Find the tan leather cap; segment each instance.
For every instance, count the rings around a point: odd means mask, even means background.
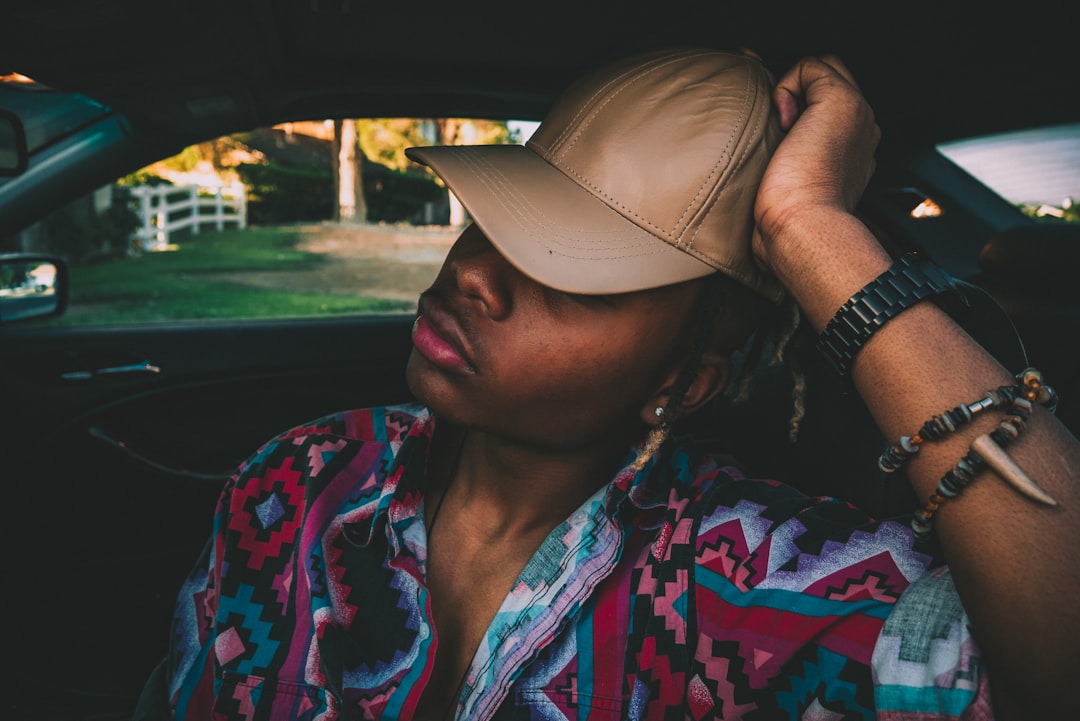
[[[784,295],[781,286],[754,259],[751,248],[754,202],[762,174],[782,134],[771,102],[772,78],[761,62],[741,54],[694,48],[655,51],[609,64],[573,82],[559,97],[527,145],[438,146],[408,149],[409,157],[432,168],[453,191],[478,226],[507,259],[527,275],[550,287],[574,293],[605,294],[642,290],[722,272],[776,302]]]

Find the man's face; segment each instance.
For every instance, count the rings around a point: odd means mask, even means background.
[[[684,360],[699,284],[691,282],[645,291],[607,296],[574,295],[551,289],[523,275],[496,250],[478,228],[470,226],[455,243],[432,287],[421,296],[407,376],[412,393],[441,417],[524,443],[551,449],[576,449],[595,443],[624,444],[641,432],[642,416],[654,395],[669,383]]]

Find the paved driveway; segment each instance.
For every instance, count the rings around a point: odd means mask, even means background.
[[[304,238],[298,246],[304,250],[330,256],[330,261],[312,269],[291,271],[229,273],[221,275],[234,281],[254,286],[297,291],[317,290],[321,292],[375,297],[414,303],[421,291],[427,288],[435,277],[447,252],[461,230],[455,228],[344,224],[327,224],[298,227]]]

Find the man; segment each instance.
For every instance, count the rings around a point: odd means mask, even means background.
[[[1062,717],[1078,703],[1064,691],[1077,661],[1079,575],[1066,556],[1077,539],[1077,443],[1041,405],[1052,399],[1036,373],[1014,378],[917,290],[946,291],[934,269],[891,258],[851,212],[872,173],[878,129],[848,70],[835,58],[806,58],[775,84],[755,58],[703,49],[675,49],[635,56],[598,69],[565,90],[527,147],[434,148],[411,151],[447,181],[476,222],[461,235],[419,307],[407,377],[419,404],[344,412],[286,432],[253,454],[221,495],[212,545],[179,597],[172,652],[143,695],[179,718],[469,718],[789,718]],[[915,280],[887,296],[888,321],[832,353],[889,437],[904,438],[889,463],[907,463],[916,495],[929,500],[914,523],[876,522],[838,500],[807,498],[779,483],[749,479],[670,434],[671,423],[704,407],[729,382],[731,354],[778,304],[796,302],[806,322],[828,339],[858,297],[901,275]],[[989,458],[984,439],[1047,492],[1052,504],[1030,502],[1001,480],[1019,483],[1015,470]],[[939,540],[948,568],[916,544],[916,533]]]

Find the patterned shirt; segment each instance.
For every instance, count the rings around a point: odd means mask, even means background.
[[[639,473],[629,465],[551,532],[524,569],[476,649],[457,703],[458,719],[614,719],[868,719],[989,718],[988,692],[978,653],[947,571],[913,548],[912,532],[902,523],[873,522],[850,505],[831,498],[810,498],[780,483],[746,478],[739,470],[696,455],[684,440],[673,440]],[[423,476],[436,420],[424,407],[406,405],[340,413],[291,430],[270,441],[239,468],[220,498],[210,545],[178,597],[166,674],[169,703],[177,719],[411,719],[434,664],[438,641],[427,590]]]

